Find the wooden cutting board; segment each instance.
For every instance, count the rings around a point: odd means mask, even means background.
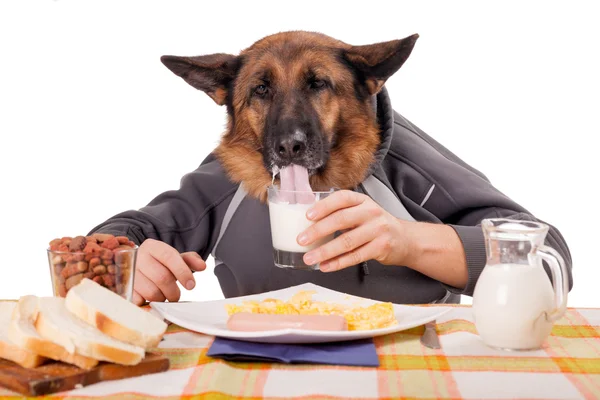
[[[148,353],[140,363],[134,366],[126,366],[109,363],[100,363],[94,368],[90,370],[84,370],[69,364],[57,362],[50,362],[35,368],[27,369],[9,361],[0,359],[0,386],[27,396],[45,395],[70,390],[91,385],[99,382],[129,378],[166,371],[169,367],[169,359],[161,355]]]

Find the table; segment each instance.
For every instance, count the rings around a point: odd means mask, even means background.
[[[421,327],[375,339],[381,366],[376,368],[245,363],[231,363],[208,358],[206,352],[212,341],[212,337],[191,332],[175,325],[170,325],[159,350],[171,359],[171,370],[164,373],[121,381],[107,382],[65,393],[56,398],[75,399],[142,399],[149,398],[172,399],[186,398],[211,399],[287,399],[291,398],[314,399],[600,399],[600,309],[569,309],[564,317],[558,321],[543,350],[523,352],[505,352],[491,349],[482,344],[475,331],[470,306],[456,305],[436,323],[443,349],[434,350],[423,347],[418,339],[425,328]],[[0,399],[22,398],[0,388]]]

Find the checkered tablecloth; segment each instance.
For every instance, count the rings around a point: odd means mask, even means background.
[[[423,347],[419,340],[423,327],[375,339],[381,365],[377,368],[241,363],[224,362],[207,357],[206,352],[212,341],[211,337],[187,331],[172,324],[159,350],[171,359],[171,370],[164,373],[119,381],[102,383],[58,395],[57,398],[74,399],[80,398],[129,399],[159,398],[164,399],[194,398],[209,399],[288,399],[292,398],[311,399],[600,399],[600,309],[569,309],[567,313],[555,326],[543,350],[524,352],[502,352],[485,347],[476,334],[470,306],[456,306],[438,321],[437,327],[442,346],[442,350],[433,350]],[[11,393],[0,389],[0,398],[12,399]]]

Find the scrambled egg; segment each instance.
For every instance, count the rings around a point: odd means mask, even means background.
[[[245,301],[241,305],[229,304],[225,306],[229,316],[236,313],[245,312],[263,314],[274,314],[337,315],[343,316],[347,321],[349,330],[368,330],[384,328],[395,325],[398,323],[395,317],[392,304],[390,303],[378,303],[365,307],[353,307],[326,302],[317,302],[312,300],[313,291],[303,291],[296,294],[287,302],[277,299],[266,299],[260,302],[256,301]]]

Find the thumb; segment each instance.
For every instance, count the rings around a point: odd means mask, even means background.
[[[181,253],[181,256],[184,261],[192,271],[202,271],[206,269],[206,265],[204,261],[197,252],[187,252],[185,253]]]

